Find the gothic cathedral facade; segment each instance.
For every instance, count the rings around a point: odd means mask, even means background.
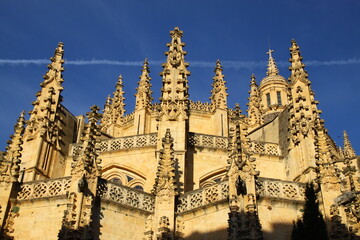
[[[220,60],[216,62],[215,67],[210,102],[195,102],[189,99],[188,90],[189,65],[185,60],[184,44],[181,40],[183,33],[178,27],[170,32],[171,40],[165,53],[167,59],[163,66],[160,102],[153,102],[148,62],[144,61],[136,94],[135,108],[132,113],[126,115],[122,76],[118,80],[112,97],[108,97],[101,114],[97,106],[93,106],[85,116],[75,116],[62,104],[63,60],[63,43],[58,44],[27,120],[24,112],[20,115],[8,146],[0,161],[0,218],[2,239],[123,239],[146,240],[183,239],[189,240],[258,239],[290,239],[294,221],[302,216],[305,201],[304,192],[306,183],[313,182],[318,193],[318,202],[326,224],[328,234],[331,239],[353,239],[360,236],[360,207],[358,159],[345,131],[344,136],[344,146],[338,147],[327,133],[300,52],[297,42],[292,39],[290,49],[290,76],[287,80],[280,74],[270,49],[266,76],[258,84],[255,77],[251,75],[247,114],[242,113],[239,106],[230,109],[227,104],[227,89]]]

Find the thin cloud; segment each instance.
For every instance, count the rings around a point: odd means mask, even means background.
[[[66,65],[75,65],[79,66],[94,65],[107,65],[130,66],[140,66],[144,63],[141,61],[121,61],[104,59],[100,60],[96,59],[90,60],[66,60]],[[248,69],[263,68],[266,63],[265,61],[225,61],[227,60],[221,62],[224,67],[229,68],[237,69],[248,68]],[[352,59],[339,60],[319,61],[315,60],[305,61],[306,66],[324,66],[343,65],[360,64],[360,58],[350,58]],[[50,60],[44,59],[0,59],[0,66],[9,65],[41,65],[48,64]],[[212,67],[215,65],[214,62],[206,61],[190,61],[192,67]],[[276,63],[282,67],[288,66],[289,62],[284,61],[280,61]],[[163,61],[150,61],[150,64],[159,65],[163,63]]]

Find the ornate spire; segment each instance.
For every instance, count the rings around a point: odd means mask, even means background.
[[[135,106],[135,110],[137,110],[150,107],[151,103],[153,99],[151,95],[152,94],[150,81],[151,79],[149,76],[149,72],[148,61],[149,60],[145,59],[142,69],[142,73],[140,77],[140,81],[138,83],[137,93],[135,94],[136,100]]]
[[[100,107],[94,106],[90,107],[91,111],[87,113],[88,122],[85,126],[83,133],[83,135],[81,139],[82,143],[81,151],[79,157],[75,158],[72,164],[72,168],[71,175],[78,177],[84,177],[88,179],[97,177],[101,175],[100,173],[101,167],[98,165],[102,162],[98,157],[96,143],[98,142],[97,138],[100,134],[98,123],[101,117],[101,113],[98,113]]]
[[[42,136],[46,136],[46,140],[51,143],[55,143],[59,149],[57,140],[59,131],[59,127],[55,120],[56,120],[57,116],[56,114],[58,106],[62,100],[62,98],[60,94],[63,89],[62,83],[64,80],[62,76],[62,72],[64,71],[63,65],[64,61],[63,58],[64,52],[63,47],[63,43],[60,42],[57,47],[55,51],[54,56],[50,58],[51,62],[48,66],[48,70],[44,77],[44,81],[40,84],[42,88],[36,95],[37,97],[36,101],[33,102],[34,108],[30,113],[30,117],[27,129],[26,134],[33,135],[39,132]],[[54,129],[53,131],[50,129]]]
[[[94,200],[98,183],[98,179],[101,175],[101,169],[100,165],[101,161],[98,157],[98,150],[97,145],[99,141],[97,139],[100,135],[98,123],[100,121],[101,115],[98,107],[94,105],[90,108],[91,112],[86,113],[89,122],[85,125],[81,139],[81,147],[79,156],[74,156],[73,161],[71,164],[71,181],[68,194],[68,199],[67,208],[64,212],[62,227],[58,235],[58,239],[90,239],[93,234],[93,229],[91,225],[93,212]]]
[[[255,165],[252,164],[252,160],[249,159],[250,154],[248,149],[249,145],[249,139],[247,136],[247,128],[242,119],[241,114],[241,110],[239,104],[236,104],[234,109],[233,114],[231,119],[234,125],[234,126],[230,131],[229,154],[229,159],[228,161],[230,170],[232,166],[235,167],[233,173],[239,174],[238,170],[239,171],[244,171],[241,173],[249,174],[257,177],[258,173],[255,169]],[[231,172],[231,170],[228,171]]]
[[[6,148],[6,152],[4,157],[4,161],[0,162],[0,183],[3,182],[5,183],[16,182],[18,181],[21,160],[20,160],[23,141],[23,137],[22,136],[24,132],[25,125],[25,121],[24,117],[25,113],[23,110],[14,127],[14,134],[10,136],[11,140],[8,141],[8,145]]]
[[[315,146],[316,156],[315,154],[317,169],[318,167],[318,179],[322,185],[325,191],[329,191],[330,189],[335,190],[340,190],[340,180],[337,176],[336,167],[334,164],[334,158],[330,151],[331,147],[330,143],[328,138],[327,131],[324,126],[324,121],[317,117],[315,121],[315,128],[316,132],[315,141]]]
[[[256,75],[252,74],[251,78],[249,95],[250,95],[248,99],[249,103],[247,104],[248,108],[247,113],[248,111],[248,122],[251,127],[260,125],[262,122],[262,120],[260,108],[260,99],[258,87],[255,76]]]
[[[304,138],[313,133],[315,119],[317,119],[321,112],[321,111],[317,109],[317,105],[319,102],[315,100],[314,93],[311,88],[311,83],[308,79],[307,73],[304,68],[306,66],[301,62],[302,58],[300,55],[300,49],[295,40],[292,40],[290,49],[290,53],[291,57],[289,60],[291,64],[289,68],[291,75],[289,79],[290,93],[290,109],[291,113],[290,124],[291,138],[296,146],[303,138]]]
[[[215,110],[216,108],[227,109],[227,95],[228,95],[226,91],[227,87],[225,86],[226,82],[224,79],[224,75],[222,73],[222,66],[220,62],[220,60],[217,60],[214,72],[215,72],[215,76],[213,77],[213,81],[211,94],[212,94],[210,98],[212,106],[212,109]]]
[[[272,53],[275,51],[270,49],[269,50],[267,53],[269,55],[268,66],[267,76],[271,76],[278,75],[279,73],[279,71],[275,62],[274,58],[272,57]]]
[[[169,51],[165,52],[165,54],[167,57],[167,61],[163,65],[164,70],[159,74],[163,77],[162,82],[163,85],[161,89],[162,94],[160,99],[162,108],[161,115],[165,115],[167,118],[167,120],[176,120],[182,114],[183,119],[187,119],[188,97],[188,82],[187,78],[190,74],[186,67],[189,66],[184,57],[187,53],[182,48],[186,44],[181,42],[181,38],[184,33],[177,27],[172,31],[170,31],[171,39],[172,37],[171,43],[168,43]]]
[[[40,85],[42,86],[40,87],[44,87],[47,85],[52,81],[56,81],[60,86],[64,80],[62,76],[62,71],[63,73],[64,69],[62,65],[64,63],[64,59],[63,58],[64,52],[63,48],[64,44],[61,42],[59,42],[54,54],[54,56],[50,58],[50,59],[52,63],[48,65],[48,72],[43,76],[44,80]],[[62,86],[61,89],[62,91]]]
[[[344,141],[344,148],[343,146],[344,156],[346,158],[352,158],[356,157],[356,155],[354,150],[352,146],[348,136],[345,130],[344,131],[343,135]]]
[[[247,129],[240,117],[239,107],[235,108],[233,120],[234,127],[231,129],[230,134],[228,168],[227,176],[229,180],[229,203],[230,207],[229,220],[229,226],[228,230],[229,234],[229,239],[262,239],[261,225],[258,217],[256,199],[255,179],[259,174],[255,167],[254,159],[250,159],[250,154],[248,150],[249,140],[247,137]]]
[[[109,94],[106,99],[106,101],[104,105],[103,114],[101,121],[101,129],[102,131],[106,131],[111,123],[111,99]]]
[[[123,97],[124,93],[123,88],[122,75],[119,75],[118,80],[116,84],[116,89],[114,93],[113,91],[113,97],[111,100],[111,104],[109,108],[109,110],[111,118],[111,123],[114,124],[119,123],[121,118],[124,116],[125,110],[125,104],[124,102],[125,98]]]
[[[165,137],[162,140],[162,147],[163,147],[160,151],[160,158],[157,171],[155,182],[152,193],[158,195],[159,191],[164,193],[159,195],[165,195],[169,197],[177,195],[177,189],[175,175],[175,162],[173,144],[173,139],[170,133],[170,129],[166,129]]]
[[[311,82],[307,79],[308,75],[305,69],[305,64],[302,63],[302,57],[300,52],[300,48],[297,44],[297,42],[293,39],[291,42],[291,47],[289,48],[291,57],[288,61],[292,64],[289,68],[290,72],[291,70],[290,82],[293,83],[298,80],[300,80],[306,83],[310,83]]]

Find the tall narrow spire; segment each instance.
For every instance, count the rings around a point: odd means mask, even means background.
[[[175,175],[175,162],[173,144],[174,139],[171,136],[170,129],[167,129],[164,138],[162,138],[162,147],[163,147],[160,151],[160,159],[158,164],[158,168],[155,181],[154,187],[152,191],[155,194],[159,194],[159,192],[164,191],[164,194],[171,196],[177,195],[177,189]]]
[[[98,184],[98,179],[101,175],[101,169],[100,165],[101,161],[98,157],[98,153],[97,145],[99,142],[98,138],[100,134],[98,123],[100,121],[101,115],[98,107],[94,105],[90,109],[92,110],[87,113],[88,122],[84,128],[81,140],[80,155],[74,156],[71,165],[71,181],[68,192],[68,197],[67,208],[64,212],[62,227],[58,235],[59,239],[90,239],[93,234],[93,230],[91,225],[93,218],[93,213],[94,199],[96,195],[96,191]]]
[[[256,82],[256,79],[254,74],[252,74],[250,84],[249,98],[248,99],[249,101],[247,105],[248,107],[248,111],[247,109],[248,115],[248,122],[251,128],[258,126],[262,123],[262,120],[260,106],[260,102],[261,100],[259,94],[258,86]]]
[[[110,95],[108,95],[105,102],[103,112],[103,116],[101,120],[101,130],[105,132],[106,132],[108,128],[111,123],[111,100]]]
[[[355,151],[354,150],[352,146],[348,136],[345,130],[344,131],[343,135],[344,143],[344,148],[343,146],[344,156],[346,158],[352,158],[356,157]]]
[[[213,81],[211,94],[212,94],[210,98],[213,110],[217,109],[215,108],[227,109],[227,94],[226,89],[227,91],[226,82],[224,79],[224,75],[222,73],[223,70],[221,65],[220,60],[217,60],[214,72],[215,72],[215,76],[213,77]]]
[[[260,173],[256,170],[256,164],[254,163],[254,159],[251,159],[248,149],[249,144],[247,136],[247,128],[240,117],[240,110],[238,106],[234,110],[234,115],[232,119],[234,126],[230,131],[229,154],[227,175],[229,183],[229,205],[230,209],[228,223],[229,221],[229,239],[262,239],[262,235],[261,226],[258,215],[257,210],[256,196],[255,179]]]
[[[115,87],[115,92],[113,92],[113,98],[107,97],[103,112],[104,114],[100,126],[102,131],[113,136],[117,134],[115,129],[119,127],[120,125],[125,112],[124,93],[123,88],[122,75],[119,75],[118,80]]]
[[[80,156],[78,158],[74,158],[74,162],[72,164],[72,170],[71,174],[78,177],[82,177],[83,176],[87,178],[91,178],[95,177],[100,176],[100,171],[101,169],[99,165],[101,161],[98,157],[96,146],[97,141],[97,137],[100,135],[98,123],[101,117],[101,113],[98,113],[100,107],[94,106],[91,107],[91,112],[87,113],[88,122],[85,126],[81,140],[82,144]]]
[[[0,183],[3,182],[5,183],[16,182],[18,181],[21,160],[20,160],[23,141],[23,137],[22,136],[24,132],[25,125],[25,121],[24,117],[25,113],[23,110],[14,127],[14,133],[11,137],[11,140],[8,141],[9,145],[6,147],[6,151],[4,161],[0,162]]]
[[[290,108],[291,114],[290,124],[291,138],[296,146],[303,138],[313,134],[314,125],[315,125],[314,121],[318,118],[321,111],[317,109],[318,100],[317,102],[314,97],[314,93],[311,88],[311,83],[308,79],[308,75],[304,68],[305,66],[302,62],[302,58],[300,53],[300,49],[295,40],[291,40],[291,47],[289,48],[291,57],[288,61],[292,64],[289,68],[291,74],[289,79],[290,93],[290,103],[292,103]]]
[[[151,103],[153,99],[151,95],[152,94],[150,81],[151,79],[149,76],[149,72],[148,61],[149,60],[145,59],[142,69],[142,73],[140,77],[140,81],[138,83],[137,93],[135,94],[136,100],[135,106],[135,110],[137,110],[150,107]]]
[[[175,120],[181,115],[183,119],[187,119],[188,97],[188,83],[187,76],[191,75],[187,68],[188,64],[185,60],[186,51],[182,49],[185,44],[181,42],[181,38],[184,33],[177,27],[172,31],[170,31],[171,43],[168,43],[169,51],[165,52],[165,54],[167,57],[167,61],[163,65],[163,70],[160,74],[162,77],[162,87],[161,92],[162,92],[160,100],[162,109],[161,114],[166,116],[168,120]]]
[[[297,80],[300,80],[305,82],[306,83],[310,83],[308,79],[307,80],[308,75],[305,69],[305,64],[302,63],[302,57],[300,52],[300,48],[297,44],[297,42],[293,39],[291,42],[291,47],[289,48],[291,57],[288,61],[292,64],[289,68],[290,72],[291,70],[291,75],[289,80],[293,83]]]
[[[122,75],[120,75],[116,84],[116,89],[114,93],[113,92],[113,97],[111,100],[111,115],[112,121],[113,123],[117,123],[121,120],[119,119],[124,116],[125,110],[125,105],[124,100],[126,99],[122,96],[124,95],[123,86]]]
[[[63,48],[64,44],[60,42],[57,47],[55,51],[54,56],[50,58],[51,62],[53,62],[48,65],[48,72],[43,76],[44,80],[41,84],[42,88],[43,87],[48,84],[52,81],[56,81],[60,86],[63,81],[62,73],[64,69],[62,65],[64,63],[64,59],[63,58],[64,52]]]
[[[340,179],[338,179],[334,163],[334,158],[330,150],[331,146],[328,138],[327,131],[324,126],[324,121],[318,116],[315,121],[315,127],[316,131],[315,140],[315,149],[316,153],[315,157],[318,170],[318,178],[320,182],[325,189],[323,190],[327,191],[331,188],[332,189],[339,188]]]
[[[59,104],[62,100],[60,94],[63,89],[62,83],[64,80],[62,74],[64,70],[63,66],[64,60],[63,58],[64,52],[63,48],[64,44],[60,42],[57,47],[55,51],[54,56],[50,58],[51,62],[48,66],[49,71],[43,76],[44,80],[40,85],[42,89],[36,94],[37,98],[33,103],[34,107],[30,114],[30,119],[28,124],[27,133],[32,135],[39,132],[44,136],[48,131],[45,126],[51,125],[51,122],[54,122],[56,117],[56,111]]]
[[[269,50],[267,53],[269,55],[268,66],[267,76],[271,76],[278,75],[279,73],[279,71],[275,62],[274,58],[272,57],[272,53],[275,51],[270,49]]]

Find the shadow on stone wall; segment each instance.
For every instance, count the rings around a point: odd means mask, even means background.
[[[94,205],[92,209],[92,220],[89,226],[83,227],[76,230],[70,229],[65,222],[63,222],[62,227],[59,232],[58,237],[59,240],[99,240],[101,235],[101,230],[100,230],[102,226],[99,221],[103,218],[103,215],[101,211],[101,201],[99,196],[97,196],[94,200]]]
[[[272,231],[263,231],[263,240],[292,240],[292,231],[294,226],[293,224],[277,223],[272,223],[270,227],[271,227]],[[227,233],[228,235],[228,229],[218,229],[220,230],[203,233],[205,232],[199,232],[195,231],[194,233],[183,238],[185,240],[225,240],[229,239]],[[332,233],[331,239],[345,240],[352,239],[359,239],[355,236],[351,237],[350,238],[348,230],[344,224],[341,229],[338,229]],[[236,238],[239,239],[251,239],[247,238]],[[311,239],[306,239],[309,240]]]
[[[14,238],[15,237],[8,236],[5,232],[4,234],[1,230],[0,235],[0,240],[13,240]]]

